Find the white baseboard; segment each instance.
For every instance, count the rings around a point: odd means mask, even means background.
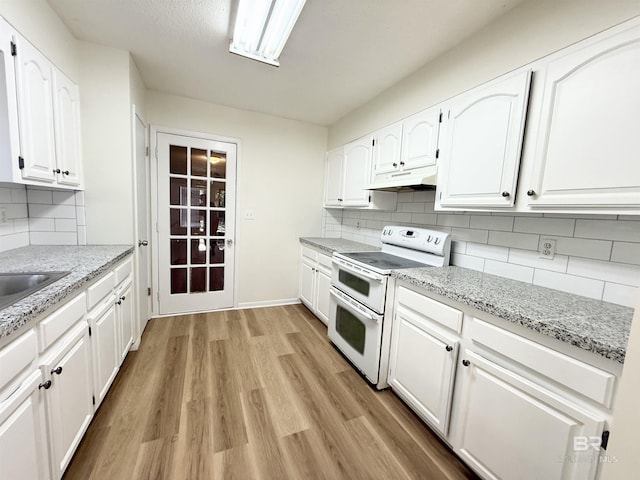
[[[297,304],[301,303],[299,298],[293,298],[291,299],[283,299],[270,301],[252,302],[244,302],[240,303],[232,309],[247,309],[278,306]]]

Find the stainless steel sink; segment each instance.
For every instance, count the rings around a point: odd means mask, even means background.
[[[0,309],[5,307],[45,287],[69,274],[71,272],[30,272],[28,273],[0,273]]]

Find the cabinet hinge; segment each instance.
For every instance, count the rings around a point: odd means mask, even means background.
[[[95,395],[93,395],[92,398],[92,404],[95,405],[96,403]]]
[[[152,292],[151,293],[151,288],[149,287],[148,286],[147,291],[148,296],[151,296]]]
[[[17,56],[17,47],[16,43],[12,41],[11,44],[11,55],[13,56]]]
[[[440,192],[439,194],[439,198],[441,201],[442,197],[442,192]]]
[[[439,123],[442,123],[443,119],[443,115],[442,112],[440,112],[439,117]]]
[[[375,146],[375,139],[376,138],[372,139],[372,146]]]
[[[158,148],[156,145],[155,150],[155,157],[157,161],[158,158]]]
[[[369,204],[371,202],[372,198],[371,194],[370,196],[369,194],[368,200]]]
[[[600,447],[604,450],[606,450],[608,443],[608,442],[610,435],[610,431],[606,430],[602,432]]]
[[[90,325],[88,328],[89,337],[90,336],[92,336],[92,330]]]
[[[436,149],[435,158],[438,159],[439,157],[439,149],[440,148]]]
[[[147,145],[145,148],[145,156],[147,156],[148,157],[150,153],[149,151],[149,147]]]
[[[25,168],[24,159],[22,156],[19,156],[18,158],[19,162],[18,160],[19,165],[19,169],[23,169]]]

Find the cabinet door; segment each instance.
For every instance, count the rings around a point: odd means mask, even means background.
[[[341,206],[343,199],[343,190],[344,172],[343,168],[344,154],[344,150],[342,146],[327,153],[326,166],[325,193],[324,206]]]
[[[366,188],[368,187],[371,158],[372,144],[372,137],[366,137],[347,144],[344,148],[344,193],[342,205],[346,207],[369,206],[369,192]]]
[[[467,350],[462,359],[468,366],[461,366],[459,375],[463,378],[456,423],[458,454],[485,478],[494,479],[591,479],[595,476],[600,448],[582,448],[584,444],[601,437],[605,421],[594,413],[584,410],[567,400]]]
[[[44,480],[50,478],[48,463],[46,436],[42,403],[44,391],[38,388],[43,376],[38,369],[25,379],[19,389],[0,402],[0,480],[10,480],[23,479]]]
[[[17,54],[16,59],[20,141],[21,155],[24,160],[24,167],[22,171],[22,178],[30,180],[36,180],[47,183],[53,183],[55,179],[54,169],[56,168],[54,122],[53,77],[53,66],[39,51],[21,37],[17,35]]]
[[[119,341],[120,363],[124,360],[133,341],[133,306],[134,308],[131,286],[129,282],[127,286],[119,291],[117,303],[117,311],[119,331]]]
[[[403,170],[413,170],[418,168],[436,165],[437,161],[437,149],[440,120],[440,107],[427,109],[412,116],[403,121],[401,164]]]
[[[57,182],[64,185],[77,186],[81,185],[81,159],[79,94],[78,87],[61,72],[56,70],[54,90],[55,94],[55,132],[57,167],[60,171],[57,176]]]
[[[378,131],[374,135],[374,143],[372,163],[372,170],[371,183],[374,184],[378,181],[385,179],[388,173],[393,172],[399,169],[401,165],[402,123],[399,122],[395,124]]]
[[[549,63],[544,78],[543,104],[536,147],[533,180],[523,189],[527,194],[530,207],[640,207],[640,143],[638,135],[640,129],[640,27],[635,27],[611,37],[586,46]]]
[[[46,398],[52,459],[51,460],[54,478],[60,478],[69,463],[89,424],[93,415],[91,361],[89,343],[88,329],[85,323],[81,323],[71,336],[71,340],[67,342],[63,341],[60,351],[53,357],[42,365],[45,377],[51,380],[51,388],[46,391]]]
[[[100,405],[110,386],[117,373],[120,362],[117,320],[115,306],[111,298],[107,307],[94,319],[89,315],[92,331],[92,335],[91,339],[92,345],[94,368],[94,390],[96,393],[96,408]]]
[[[388,382],[395,392],[409,404],[419,416],[444,435],[447,436],[450,415],[458,345],[458,339],[441,331],[425,318],[400,306],[397,310],[394,318]]]
[[[303,260],[301,263],[300,272],[300,293],[299,291],[300,300],[309,308],[313,311],[314,305],[315,273],[315,265]]]
[[[320,269],[318,269],[316,273],[315,298],[315,311],[316,315],[323,323],[328,324],[330,298],[329,289],[331,282],[331,273]]]
[[[0,181],[7,182],[15,182],[21,178],[19,167],[19,158],[20,154],[18,130],[18,119],[16,98],[15,67],[13,57],[11,53],[13,33],[13,29],[0,17],[0,166]]]
[[[440,148],[440,157],[437,199],[439,208],[454,207],[486,208],[511,207],[514,203],[529,92],[531,70],[526,70],[499,79],[452,100],[445,122],[446,137]]]

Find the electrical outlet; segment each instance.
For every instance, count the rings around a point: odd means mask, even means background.
[[[244,219],[247,220],[254,220],[256,219],[255,212],[253,209],[246,209],[244,212]]]
[[[8,223],[7,215],[7,211],[6,207],[0,207],[0,225],[4,225]]]
[[[542,238],[540,245],[539,256],[540,258],[549,259],[549,260],[553,259],[555,255],[556,243],[556,239],[546,238]]]

